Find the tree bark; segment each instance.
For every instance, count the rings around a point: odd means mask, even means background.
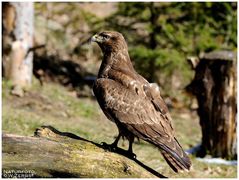
[[[55,177],[59,178],[62,177],[101,178],[147,178],[164,177],[157,174],[153,174],[147,170],[138,163],[137,160],[131,160],[121,155],[104,150],[101,145],[89,141],[70,133],[59,132],[52,127],[48,127],[44,126],[36,130],[35,137],[28,137],[9,134],[3,134],[3,140],[2,138],[3,147],[2,162],[3,172],[2,176],[5,177]]]
[[[8,79],[12,81],[13,89],[12,93],[19,96],[23,96],[23,91],[31,86],[32,70],[33,53],[28,49],[32,48],[33,42],[33,25],[34,11],[34,7],[32,2],[4,2],[3,5],[3,56],[4,76]]]
[[[197,154],[202,157],[206,155],[206,154],[210,154],[214,157],[220,157],[228,159],[237,159],[237,153],[236,124],[236,57],[232,52],[228,51],[218,51],[205,54],[201,57],[199,62],[195,68],[195,76],[193,81],[185,88],[190,92],[196,96],[198,103],[198,114],[200,118],[200,123],[202,131],[202,146],[201,151]]]

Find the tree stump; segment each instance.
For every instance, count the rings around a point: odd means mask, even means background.
[[[132,160],[119,154],[107,151],[99,144],[87,140],[70,133],[60,132],[49,126],[45,126],[36,130],[35,137],[28,137],[9,134],[3,134],[2,142],[3,146],[2,161],[2,177],[9,178],[17,177],[18,178],[46,177],[65,178],[75,177],[88,178],[149,178],[164,177],[155,171],[144,165],[136,159]]]
[[[198,103],[198,114],[200,118],[200,122],[202,133],[202,149],[198,152],[198,156],[202,157],[206,155],[206,154],[210,154],[214,157],[220,157],[228,159],[236,159],[237,155],[236,122],[236,57],[234,53],[230,51],[216,51],[214,52],[208,53],[201,56],[199,62],[194,66],[195,72],[195,76],[193,80],[186,88],[186,90],[196,96]]]

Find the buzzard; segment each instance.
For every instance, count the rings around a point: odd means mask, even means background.
[[[116,149],[120,137],[126,137],[129,142],[129,154],[133,155],[132,145],[135,137],[142,139],[158,147],[169,166],[176,172],[190,169],[191,163],[189,158],[186,154],[177,140],[171,122],[171,117],[165,103],[160,94],[158,86],[150,83],[135,71],[131,62],[128,52],[128,48],[125,40],[121,33],[113,31],[105,31],[94,35],[91,39],[91,41],[96,42],[103,52],[103,60],[99,70],[98,76],[93,88],[94,93],[101,108],[108,119],[112,121],[118,126],[119,134],[114,142],[109,146]]]

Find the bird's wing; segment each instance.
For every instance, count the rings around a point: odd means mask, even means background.
[[[152,88],[149,84],[147,85],[136,82],[130,83],[131,87],[126,87],[122,85],[122,84],[110,79],[102,79],[97,80],[95,84],[93,89],[99,103],[101,107],[105,113],[116,121],[117,121],[136,136],[145,140],[159,147],[166,160],[170,158],[176,161],[181,163],[184,168],[180,169],[189,169],[190,162],[184,162],[185,153],[177,141],[174,136],[173,129],[171,123],[169,114],[166,106],[161,97],[158,99],[156,95],[160,96]],[[165,157],[165,154],[167,155],[170,157]]]

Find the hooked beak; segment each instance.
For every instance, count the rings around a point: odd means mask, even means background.
[[[102,43],[103,39],[102,37],[97,34],[96,33],[93,37],[92,35],[91,42],[93,42]]]

